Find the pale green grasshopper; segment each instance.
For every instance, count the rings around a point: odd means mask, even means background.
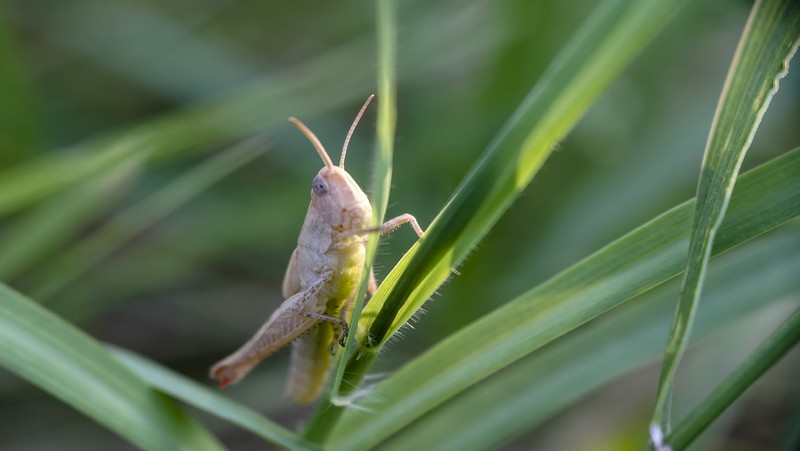
[[[210,376],[219,381],[221,387],[239,381],[260,361],[289,343],[293,342],[291,363],[286,391],[288,397],[297,403],[306,404],[316,400],[326,381],[332,355],[337,351],[336,343],[343,345],[348,332],[347,319],[363,276],[367,238],[369,233],[390,231],[408,222],[420,237],[424,232],[411,214],[403,214],[386,222],[378,228],[371,228],[372,208],[366,195],[344,168],[347,146],[355,128],[373,96],[370,96],[359,111],[345,139],[339,165],[335,166],[317,137],[301,122],[293,117],[289,119],[311,141],[325,165],[313,179],[310,205],[301,230],[297,246],[292,255],[284,278],[282,290],[286,299],[248,342],[235,352],[212,367]],[[374,274],[370,273],[368,291],[372,296],[376,289]]]

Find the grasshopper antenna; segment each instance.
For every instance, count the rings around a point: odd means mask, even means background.
[[[369,104],[373,98],[375,94],[371,94],[367,99],[360,110],[350,128],[346,136],[343,147],[342,153],[340,158],[339,167],[344,170],[344,164],[347,150],[349,142],[354,131],[358,123]]]
[[[312,143],[323,161],[325,165],[328,169],[332,169],[334,167],[332,161],[323,146],[319,140],[309,128],[303,123],[299,120],[294,117],[289,117],[289,121],[293,123]]]

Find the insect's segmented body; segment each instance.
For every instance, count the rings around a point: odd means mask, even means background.
[[[212,367],[211,377],[218,380],[222,387],[240,380],[260,361],[289,343],[294,342],[287,394],[293,400],[299,403],[308,403],[316,399],[324,386],[332,353],[336,351],[335,343],[342,343],[347,330],[346,320],[364,274],[367,234],[373,232],[387,232],[408,221],[420,237],[423,232],[412,215],[405,214],[388,221],[379,228],[370,228],[372,210],[368,198],[344,168],[347,145],[354,128],[372,98],[371,95],[357,116],[346,137],[339,165],[335,166],[319,141],[307,127],[295,118],[289,118],[311,141],[325,164],[313,180],[310,205],[295,249],[290,260],[283,283],[283,294],[286,299],[249,341],[235,352]],[[374,275],[370,274],[369,292],[375,291]]]
[[[306,306],[306,311],[334,318],[345,316],[342,308],[348,309],[355,297],[362,279],[366,250],[366,234],[351,232],[368,227],[372,214],[371,206],[365,195],[345,171],[335,168],[341,173],[327,177],[336,177],[347,184],[349,189],[331,196],[331,185],[323,173],[325,167],[315,179],[312,191],[312,200],[294,253],[284,280],[283,295],[288,298],[298,292],[306,291],[321,278],[329,281],[321,287],[315,306]],[[341,330],[331,323],[322,321],[292,344],[292,359],[286,391],[288,396],[296,402],[303,404],[313,401],[318,395],[326,380],[330,359],[329,344],[335,343]],[[344,205],[337,205],[338,215],[323,215],[319,211],[328,211],[320,203],[327,202],[336,199]],[[306,267],[311,271],[297,271]]]

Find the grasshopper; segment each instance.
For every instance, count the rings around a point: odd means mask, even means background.
[[[291,342],[292,354],[286,393],[290,399],[300,404],[312,403],[318,396],[325,384],[332,354],[337,352],[337,343],[343,346],[348,332],[347,318],[363,276],[366,251],[367,234],[376,232],[386,233],[408,222],[420,238],[423,232],[415,218],[409,214],[400,215],[375,228],[370,227],[372,219],[372,208],[366,195],[344,168],[344,164],[349,141],[361,117],[372,99],[372,94],[365,102],[346,135],[338,168],[334,165],[318,138],[300,121],[293,117],[288,118],[312,143],[325,165],[312,180],[311,201],[299,237],[297,246],[291,256],[282,285],[282,293],[285,300],[247,343],[211,368],[211,376],[223,387],[241,380],[257,363]],[[374,273],[369,273],[368,292],[371,296],[377,288]]]

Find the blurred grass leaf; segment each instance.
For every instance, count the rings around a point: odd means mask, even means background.
[[[447,338],[378,385],[371,396],[380,402],[369,405],[370,413],[347,410],[331,436],[329,444],[338,449],[364,449],[390,436],[434,407],[507,365],[618,305],[677,276],[684,265],[694,201],[689,201],[665,213],[607,246],[586,259]],[[722,226],[713,253],[718,254],[778,226],[800,214],[800,147],[742,176],[731,202],[729,215]]]
[[[364,36],[316,57],[288,70],[280,71],[236,90],[197,104],[183,111],[152,120],[126,130],[92,138],[71,148],[0,171],[0,216],[19,210],[61,190],[107,171],[129,158],[139,156],[159,161],[178,157],[201,148],[250,133],[262,131],[286,122],[287,112],[306,117],[321,113],[366,95],[373,83],[373,73],[361,64],[364,54],[372,54],[372,38]],[[422,61],[429,65],[406,65],[409,75],[430,70],[439,59],[427,57],[448,52],[448,46],[457,41],[467,51],[457,53],[456,57],[467,59],[486,48],[485,37],[474,33],[471,25],[482,19],[473,6],[448,13],[446,21],[422,20],[412,22],[407,30],[411,38],[407,41],[406,58]],[[440,36],[444,29],[451,32],[445,39]]]
[[[146,386],[139,378],[117,362],[106,350],[91,338],[39,306],[29,299],[0,283],[0,364],[15,373],[72,406],[141,448],[152,450],[212,450],[223,449],[216,439],[167,398]]]
[[[129,134],[103,147],[103,151],[87,152],[57,153],[29,160],[0,172],[0,216],[6,215],[39,202],[46,198],[79,183],[84,182],[93,177],[101,177],[105,174],[114,171],[131,159],[139,158],[146,159],[151,155],[152,146],[141,136]]]
[[[55,250],[74,237],[75,233],[105,210],[125,191],[124,187],[141,171],[142,162],[137,157],[109,171],[104,177],[93,179],[45,202],[11,221],[0,236],[0,280],[8,281],[28,270],[47,256],[55,254]]]
[[[670,429],[670,397],[677,368],[688,341],[701,291],[705,273],[717,230],[722,222],[743,160],[764,114],[778,88],[779,82],[788,72],[788,63],[800,42],[800,3],[792,0],[758,0],[753,7],[728,75],[708,140],[699,181],[688,256],[680,295],[666,349],[653,417],[651,423],[667,433]]]
[[[175,101],[185,101],[222,90],[226,86],[238,84],[255,78],[259,73],[258,67],[237,55],[236,49],[226,45],[225,41],[196,32],[191,25],[176,19],[154,5],[130,1],[103,2],[92,0],[80,0],[53,6],[51,14],[59,19],[44,31],[50,39],[115,71],[145,87]],[[148,46],[141,46],[141,40],[130,37],[148,35]],[[96,27],[97,23],[103,23],[104,27]]]
[[[41,143],[41,126],[37,112],[32,85],[21,61],[15,49],[15,43],[6,19],[5,5],[0,5],[0,100],[0,165],[1,169],[23,160],[36,152]]]
[[[234,146],[200,164],[145,199],[112,217],[104,226],[82,242],[74,246],[43,268],[34,282],[33,297],[44,302],[56,295],[62,289],[96,265],[130,239],[201,193],[214,183],[252,160],[266,150],[265,144],[261,138],[255,138]]]
[[[262,416],[257,412],[224,396],[217,390],[201,385],[196,382],[171,371],[149,360],[121,348],[111,347],[111,351],[118,360],[151,386],[168,394],[173,397],[208,413],[226,420],[272,443],[291,450],[314,449],[312,445],[304,442],[295,434]]]

